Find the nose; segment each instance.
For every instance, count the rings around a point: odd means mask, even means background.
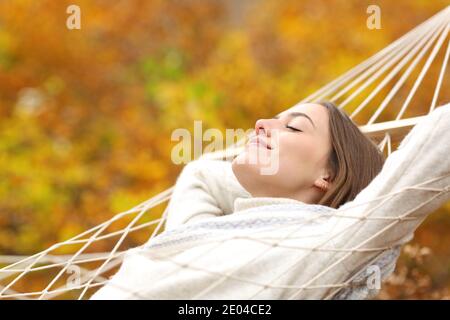
[[[276,119],[260,119],[256,121],[255,126],[255,135],[264,134],[268,137],[272,136],[271,135],[271,130],[276,127],[275,126],[274,121],[276,121]]]

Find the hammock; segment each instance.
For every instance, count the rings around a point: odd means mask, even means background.
[[[193,299],[205,297],[214,292],[220,294],[217,288],[231,280],[240,282],[245,289],[248,284],[259,287],[258,293],[278,288],[289,289],[288,299],[311,298],[331,298],[357,276],[379,252],[411,240],[414,231],[427,216],[450,199],[450,141],[447,130],[450,125],[450,104],[437,108],[438,100],[450,54],[450,43],[448,37],[450,25],[450,8],[449,6],[370,58],[328,84],[299,103],[329,100],[336,103],[342,108],[349,107],[351,102],[358,101],[357,107],[349,114],[352,119],[373,101],[380,92],[384,97],[367,123],[359,128],[377,143],[380,149],[386,151],[389,156],[381,173],[352,201],[342,205],[333,221],[333,232],[319,245],[303,247],[290,240],[290,250],[301,252],[298,259],[286,262],[277,260],[278,266],[271,282],[261,283],[247,279],[237,270],[221,270],[204,289],[189,298]],[[0,269],[0,299],[49,299],[57,297],[65,297],[82,299],[88,297],[109,281],[108,276],[113,274],[132,250],[142,250],[143,246],[130,250],[123,250],[121,246],[131,234],[140,230],[151,230],[150,240],[158,238],[166,217],[166,210],[160,218],[152,219],[152,209],[169,201],[173,187],[128,210],[118,214],[107,221],[63,242],[58,243],[43,251],[28,257],[12,256],[0,256],[0,263],[8,265]],[[444,44],[443,57],[428,111],[425,115],[402,119],[411,104],[413,98]],[[300,264],[314,261],[319,255],[325,263],[305,278],[300,275],[288,283],[277,283],[280,277]],[[399,107],[397,96],[421,61],[423,65],[400,108],[387,108],[390,102]],[[32,281],[34,274],[49,274],[48,281],[42,288],[29,292],[20,290],[22,281]],[[86,253],[94,244],[116,238],[117,242],[108,252]],[[235,156],[241,149],[238,143],[226,150],[206,155],[211,158],[220,159]],[[71,255],[55,255],[55,250],[82,246]],[[385,120],[397,112],[394,121],[377,122],[384,110],[390,111]],[[117,231],[107,230],[112,224],[127,221],[127,226]],[[237,243],[238,239],[231,237],[218,242],[217,246]],[[188,263],[178,264],[178,270],[188,271],[194,267]],[[251,299],[257,295],[244,290],[248,295],[239,297]],[[264,237],[252,239],[264,246]],[[146,248],[152,256],[157,256],[157,250]],[[393,144],[402,141],[397,150],[393,151]],[[279,249],[265,243],[269,251]],[[159,257],[171,263],[171,256]],[[329,243],[334,243],[335,250],[330,250]],[[342,271],[342,266],[348,269],[346,275]],[[396,83],[388,85],[394,78]],[[242,260],[242,268],[247,264]],[[277,245],[283,243],[281,238]]]

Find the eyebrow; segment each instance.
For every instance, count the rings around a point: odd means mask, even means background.
[[[291,118],[298,117],[304,117],[308,119],[310,121],[314,128],[316,128],[315,124],[314,123],[310,117],[306,114],[301,112],[290,112],[286,115]],[[280,117],[281,116],[278,115],[274,116],[274,119],[279,119]]]

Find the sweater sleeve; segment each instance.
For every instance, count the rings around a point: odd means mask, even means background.
[[[450,142],[448,129],[450,125],[450,104],[436,109],[412,128],[396,150],[387,159],[382,170],[365,189],[361,191],[355,199],[339,207],[338,213],[345,214],[348,218],[337,219],[337,223],[335,227],[336,235],[333,239],[336,248],[385,248],[404,244],[412,239],[416,229],[428,215],[436,210],[450,199],[450,158],[448,154],[450,150]],[[371,257],[374,253],[366,252],[355,252],[342,262],[351,270]]]
[[[166,230],[172,229],[182,224],[189,223],[201,220],[229,214],[233,213],[234,200],[239,197],[250,197],[250,195],[238,182],[232,171],[230,162],[200,158],[189,163],[184,167],[177,180],[167,210],[167,217],[165,225]]]

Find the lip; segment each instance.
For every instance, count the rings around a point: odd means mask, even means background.
[[[248,141],[248,145],[254,144],[263,146],[264,147],[267,149],[272,150],[272,147],[263,139],[259,136],[255,136]]]

